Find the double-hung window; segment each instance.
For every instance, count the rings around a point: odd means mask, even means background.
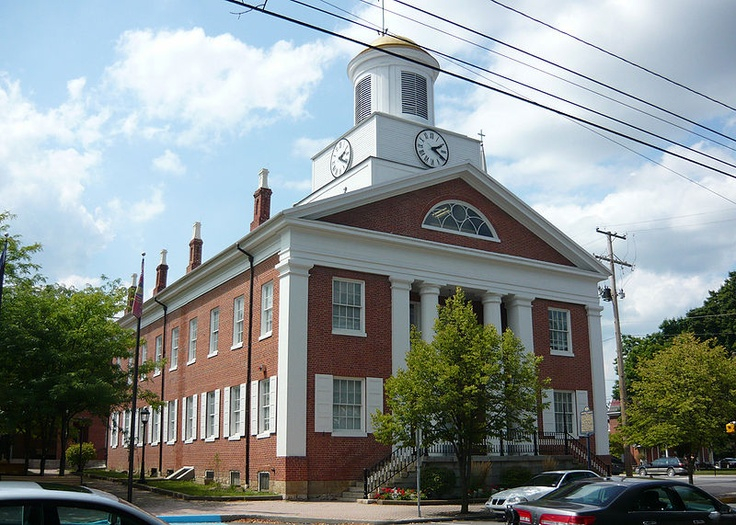
[[[150,438],[150,445],[158,445],[160,441],[161,427],[161,416],[162,418],[161,408],[155,408],[151,410],[150,429],[151,433]]]
[[[556,432],[564,432],[570,434],[573,432],[573,418],[575,417],[573,399],[573,392],[561,391],[554,391],[554,408],[555,426]]]
[[[197,339],[197,318],[195,317],[189,321],[189,338],[188,353],[187,364],[195,363],[196,359]]]
[[[167,444],[175,444],[177,437],[177,428],[178,406],[178,399],[168,401],[165,407],[165,439]]]
[[[242,347],[244,334],[244,296],[240,296],[234,299],[233,308],[233,336],[232,347],[233,349]]]
[[[179,344],[179,327],[174,327],[171,332],[171,341],[170,364],[170,370],[175,370],[178,366]]]
[[[348,335],[365,335],[364,322],[365,324],[364,299],[364,282],[353,280],[333,278],[332,297],[332,329],[333,333]]]
[[[201,394],[201,428],[200,430],[201,438],[207,441],[213,441],[219,437],[219,417],[220,389]]]
[[[245,433],[245,420],[246,384],[232,386],[224,389],[224,404],[223,433],[224,437],[233,440],[241,439]]]
[[[550,308],[548,311],[549,327],[550,349],[551,353],[557,355],[572,355],[572,346],[570,328],[570,314],[569,310]]]
[[[219,308],[215,308],[210,311],[210,329],[209,348],[208,357],[217,355],[218,351],[219,331],[219,326],[220,312]]]
[[[197,439],[197,430],[196,426],[197,416],[197,396],[195,393],[194,395],[184,398],[182,412],[182,438],[185,443],[190,443]]]
[[[325,432],[348,437],[364,437],[373,431],[371,416],[374,412],[383,412],[383,380],[379,378],[366,377],[360,378],[337,377],[324,374],[315,374],[315,432]]]
[[[164,336],[160,335],[155,338],[155,367],[154,376],[157,376],[161,374],[161,364],[163,353],[163,337]]]
[[[273,282],[271,281],[262,286],[261,291],[261,338],[267,337],[272,335],[273,325]]]
[[[275,432],[276,428],[276,399],[277,377],[273,376],[259,381],[251,382],[251,434],[256,435],[260,438],[267,437]]]

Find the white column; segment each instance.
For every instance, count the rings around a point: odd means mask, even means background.
[[[595,455],[609,455],[609,441],[606,400],[606,391],[602,339],[601,318],[603,306],[597,305],[586,305],[587,312],[590,352],[592,383],[593,389],[592,396],[594,405],[590,407],[594,412],[595,442]]]
[[[307,427],[306,422],[307,408],[307,324],[309,271],[312,265],[292,259],[286,259],[279,262],[276,267],[279,272],[279,287],[278,291],[279,309],[278,372],[279,385],[277,391],[278,406],[277,413],[277,435],[276,450],[277,456],[306,456],[306,447]]]
[[[406,368],[406,355],[410,348],[410,294],[412,281],[402,277],[392,277],[389,279],[391,283],[392,349],[392,373],[394,376],[398,372],[399,368]]]
[[[420,286],[420,302],[421,324],[422,339],[427,342],[431,342],[435,336],[434,328],[435,322],[438,317],[438,313],[437,309],[440,289],[439,285],[429,283],[425,283]]]
[[[532,306],[533,298],[516,295],[510,297],[506,304],[507,310],[508,326],[521,341],[525,348],[529,352],[533,352],[534,348],[533,331]]]
[[[499,294],[492,292],[486,292],[482,297],[484,324],[495,326],[499,334],[502,334],[501,297]]]

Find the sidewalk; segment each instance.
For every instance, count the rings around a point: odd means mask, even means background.
[[[421,505],[421,518],[416,505],[339,502],[335,501],[300,501],[282,500],[260,501],[189,501],[165,496],[142,489],[133,488],[133,503],[154,515],[163,516],[185,516],[212,517],[207,521],[233,521],[237,520],[270,521],[293,523],[360,523],[381,524],[432,521],[493,519],[482,504],[472,504],[468,515],[460,515],[460,505]],[[127,499],[127,488],[125,484],[111,481],[85,478],[85,486],[112,493],[123,499]],[[79,478],[72,475],[62,477],[52,476],[27,476],[12,478],[18,480],[56,482],[68,484],[79,484]],[[3,475],[3,480],[10,479]]]

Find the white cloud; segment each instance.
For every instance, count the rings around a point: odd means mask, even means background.
[[[336,137],[328,138],[312,138],[300,137],[294,141],[293,155],[309,159],[324,148],[333,141]]]
[[[166,31],[129,31],[124,33],[117,44],[121,59],[107,70],[108,80],[122,92],[133,94],[140,107],[137,117],[138,125],[158,128],[165,122],[184,126],[184,131],[175,133],[180,144],[191,144],[226,133],[240,133],[281,118],[298,118],[304,115],[306,101],[322,78],[323,70],[335,54],[332,48],[319,41],[299,46],[280,40],[267,50],[252,47],[227,34],[208,36],[201,27],[188,30]],[[127,131],[135,121],[127,119]]]
[[[169,173],[176,175],[183,175],[186,171],[186,167],[182,162],[179,156],[170,150],[168,148],[162,155],[154,159],[153,164],[154,168],[162,172]]]

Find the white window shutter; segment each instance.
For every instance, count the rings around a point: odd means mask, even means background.
[[[547,407],[543,409],[542,416],[542,428],[544,433],[553,433],[556,431],[554,409],[554,391],[550,389],[546,389],[542,391],[542,399],[543,403],[548,403]]]
[[[258,381],[252,381],[250,391],[250,435],[257,435],[259,430],[258,425],[259,396],[259,386]]]
[[[198,402],[197,404],[198,395],[193,393],[193,401],[192,405],[193,409],[193,416],[192,435],[192,439],[195,440],[197,439],[197,431],[198,425],[197,427],[198,415]]]
[[[200,415],[200,436],[202,440],[208,437],[206,431],[207,433],[207,397],[206,393],[202,393],[200,399],[201,408]]]
[[[223,388],[223,438],[230,438],[230,400],[231,388],[229,387]]]
[[[173,435],[169,436],[168,437],[168,441],[175,442],[176,442],[177,438],[176,431],[178,424],[178,399],[174,399],[174,418],[173,431]]]
[[[573,431],[573,435],[579,435],[580,428],[579,421],[581,412],[588,406],[588,392],[585,390],[575,390],[576,408],[577,410],[576,415],[573,419],[574,423],[576,427]]]
[[[315,376],[315,432],[332,432],[333,428],[332,422],[333,410],[333,375],[317,374]]]
[[[163,442],[166,443],[169,439],[168,430],[169,432],[168,420],[169,422],[169,406],[168,402],[164,404],[163,411],[162,419],[163,431]]]
[[[240,411],[241,415],[240,420],[240,426],[235,430],[239,436],[245,436],[245,417],[247,416],[245,413],[246,402],[247,388],[247,384],[244,383],[240,385]]]
[[[186,402],[186,397],[182,398],[182,402],[181,413],[182,417],[181,424],[181,428],[182,440],[185,441],[187,436],[186,431],[187,420],[186,407],[187,403]]]
[[[118,413],[116,412],[111,414],[110,421],[110,440],[111,448],[117,448],[117,433],[116,429],[117,427]]]
[[[220,389],[216,389],[215,392],[214,426],[214,437],[219,439],[220,405],[221,394]]]
[[[275,433],[276,417],[277,384],[277,376],[272,376],[270,379],[270,389],[269,424],[269,433],[271,434]]]
[[[375,429],[372,423],[372,416],[376,411],[383,413],[383,378],[374,378],[368,377],[366,380],[366,422],[365,427],[367,433],[373,433]]]

